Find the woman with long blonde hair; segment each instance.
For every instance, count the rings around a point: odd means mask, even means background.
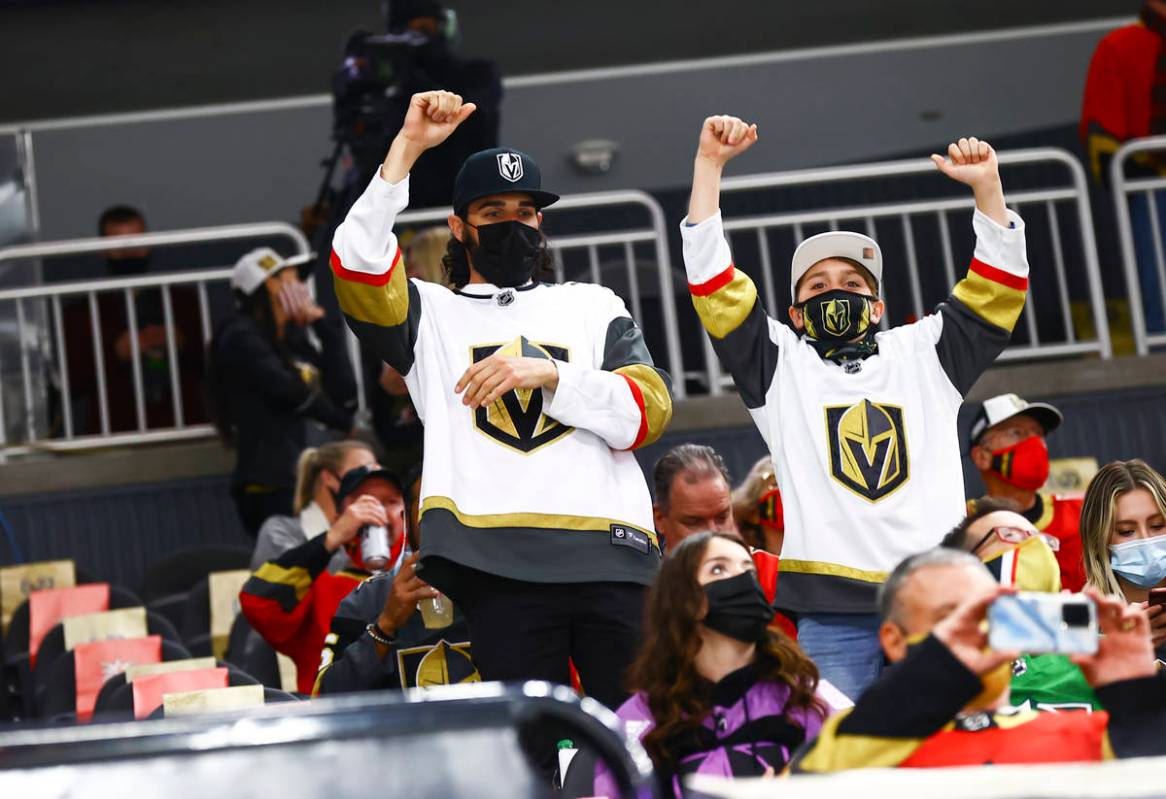
[[[1148,609],[1155,649],[1166,646],[1166,605],[1150,603],[1152,589],[1166,589],[1166,479],[1143,461],[1136,459],[1109,463],[1094,476],[1085,494],[1080,523],[1087,584],[1107,594],[1115,594]]]

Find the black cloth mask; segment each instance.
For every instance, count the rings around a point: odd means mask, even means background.
[[[745,643],[755,643],[762,640],[768,625],[774,616],[774,611],[759,582],[755,572],[749,571],[733,577],[708,583],[704,587],[708,607],[707,616],[701,621],[706,627]]]
[[[844,290],[834,290],[814,296],[796,306],[802,311],[804,328],[807,339],[823,359],[839,362],[862,359],[878,352],[875,340],[876,328],[871,322],[873,297]]]
[[[536,267],[536,257],[542,242],[541,231],[514,219],[480,226],[473,226],[477,232],[478,243],[466,242],[474,269],[491,283],[500,287],[515,287],[523,285],[532,278]]]
[[[107,264],[110,274],[119,277],[128,277],[144,274],[148,271],[150,260],[150,255],[143,256],[133,256],[113,258],[107,258]]]

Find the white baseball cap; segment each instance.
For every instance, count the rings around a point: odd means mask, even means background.
[[[1014,393],[1009,393],[990,398],[984,401],[973,420],[969,433],[969,446],[975,446],[983,433],[991,427],[1015,416],[1022,415],[1029,415],[1041,425],[1046,435],[1056,429],[1063,421],[1063,416],[1060,411],[1048,403],[1036,402],[1028,402]]]
[[[285,268],[298,266],[312,259],[315,254],[307,253],[285,259],[272,249],[267,247],[261,247],[252,250],[240,258],[235,264],[231,277],[231,288],[250,295],[269,278]]]
[[[883,261],[880,247],[872,238],[856,232],[848,231],[831,231],[815,235],[803,241],[796,249],[792,259],[791,282],[791,301],[797,302],[797,284],[813,265],[827,258],[844,258],[857,262],[869,271],[876,281],[877,289],[877,296],[882,297],[882,271]]]

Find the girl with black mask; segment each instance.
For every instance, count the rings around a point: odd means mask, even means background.
[[[757,578],[750,552],[735,535],[709,532],[687,537],[666,559],[647,599],[644,642],[629,674],[629,685],[636,693],[617,712],[630,732],[637,730],[663,784],[661,796],[680,796],[683,777],[695,773],[731,777],[772,775],[781,771],[797,747],[816,735],[825,716],[848,702],[828,684],[819,682],[817,668],[786,635],[768,626],[775,614]],[[601,766],[594,793],[616,795],[615,785]]]

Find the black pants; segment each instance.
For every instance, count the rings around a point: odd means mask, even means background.
[[[292,515],[294,500],[294,492],[290,489],[280,489],[267,492],[246,492],[240,487],[232,487],[231,492],[239,517],[247,534],[253,539],[257,538],[259,529],[267,518],[273,515]]]
[[[474,661],[484,681],[542,680],[570,685],[569,659],[575,665],[585,694],[616,710],[628,696],[623,677],[639,646],[645,586],[625,582],[535,583],[508,579],[446,562],[443,567],[452,567],[451,581],[458,587],[450,595],[460,606],[468,621]]]

